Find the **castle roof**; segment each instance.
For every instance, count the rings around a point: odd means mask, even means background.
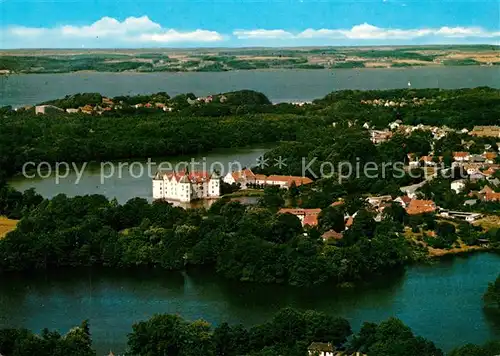
[[[155,179],[174,180],[181,183],[188,183],[186,182],[195,183],[202,183],[210,180],[211,176],[208,172],[204,171],[191,171],[193,172],[185,171],[180,172],[159,172],[155,175]]]

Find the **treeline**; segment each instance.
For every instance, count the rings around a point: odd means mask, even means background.
[[[216,148],[228,148],[276,142],[283,140],[294,140],[311,125],[325,127],[328,120],[321,117],[314,117],[305,122],[302,116],[290,115],[283,116],[269,115],[245,115],[214,118],[157,114],[143,117],[126,116],[120,117],[109,117],[87,116],[83,114],[69,116],[64,118],[54,117],[37,117],[33,115],[7,117],[0,121],[0,166],[9,175],[19,172],[25,162],[81,162],[154,157],[200,153],[209,151]]]
[[[88,322],[84,321],[80,326],[73,328],[64,335],[56,331],[50,331],[46,328],[38,335],[26,329],[0,329],[0,354],[4,356],[65,356],[69,355],[74,356],[96,356],[96,352],[92,348],[92,341]]]
[[[399,119],[408,124],[423,124],[446,125],[458,128],[497,124],[500,116],[500,90],[486,88],[443,90],[436,89],[371,91],[341,91],[332,93],[310,105],[299,107],[289,104],[272,105],[263,94],[251,91],[242,91],[224,94],[226,101],[215,100],[211,103],[190,105],[187,100],[195,95],[180,95],[170,99],[166,93],[160,93],[149,96],[115,98],[125,104],[123,108],[97,116],[81,114],[62,114],[55,116],[35,116],[34,111],[13,111],[3,108],[0,123],[0,166],[9,175],[19,171],[25,161],[96,161],[196,153],[213,149],[287,141],[293,142],[295,149],[312,153],[318,150],[327,155],[327,148],[318,145],[327,145],[334,138],[341,143],[343,131],[354,124],[350,135],[343,139],[344,147],[352,146],[360,153],[360,147],[355,140],[359,138],[367,144],[364,156],[368,156],[372,147],[366,132],[361,126],[366,122],[376,127],[383,128],[393,121]],[[362,104],[361,100],[380,98],[394,100],[415,97],[436,99],[432,104],[402,107],[396,109]],[[73,96],[52,102],[63,107],[96,103],[101,99],[100,94],[91,93]],[[137,109],[131,108],[138,100],[168,100],[175,109],[173,113],[165,113],[158,109]],[[403,138],[389,146],[384,154],[401,159],[408,150]]]
[[[377,324],[365,322],[357,334],[353,334],[349,322],[344,319],[313,311],[300,311],[288,308],[278,312],[267,322],[250,328],[223,323],[214,327],[204,320],[188,321],[176,315],[157,314],[145,321],[135,323],[132,327],[132,332],[128,335],[127,348],[127,355],[170,356],[192,356],[196,355],[211,356],[303,356],[310,355],[308,348],[317,343],[329,344],[334,348],[347,354],[358,352],[372,356],[395,356],[408,355],[431,356],[444,356],[444,352],[432,342],[413,333],[411,329],[398,319],[392,318]],[[65,355],[80,356],[91,356],[96,354],[91,347],[90,329],[87,322],[63,335],[45,329],[39,336],[25,329],[0,329],[0,352],[5,356],[61,356]],[[449,356],[496,356],[500,350],[500,342],[490,342],[483,346],[469,344],[451,351]]]

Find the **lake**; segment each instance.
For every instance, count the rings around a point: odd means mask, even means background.
[[[347,318],[356,332],[363,321],[379,322],[393,316],[400,318],[418,334],[432,340],[446,351],[460,344],[479,343],[500,338],[500,323],[484,313],[481,298],[489,282],[493,281],[500,270],[500,255],[482,253],[442,260],[432,265],[410,266],[404,275],[389,276],[371,286],[340,290],[326,286],[314,289],[298,289],[284,286],[247,284],[231,282],[207,273],[129,272],[120,273],[111,271],[69,270],[37,275],[0,275],[0,327],[25,327],[39,332],[44,327],[64,331],[86,319],[90,320],[94,346],[100,355],[107,354],[111,348],[115,353],[124,351],[127,336],[134,322],[147,319],[156,313],[174,313],[190,320],[202,318],[214,324],[224,321],[249,326],[264,322],[280,309],[289,306],[301,309],[312,309]]]
[[[0,76],[0,106],[7,105],[18,106],[31,105],[77,93],[88,92],[98,92],[108,96],[145,94],[166,91],[172,96],[182,93],[194,92],[198,96],[243,89],[253,89],[264,93],[274,102],[308,101],[322,97],[335,90],[350,89],[382,89],[405,88],[410,80],[413,88],[444,88],[448,89],[465,88],[481,86],[500,87],[500,66],[476,66],[442,67],[425,67],[374,69],[364,68],[358,69],[312,70],[274,70],[234,71],[215,73],[192,72],[188,73],[113,73],[85,72],[61,74],[28,74]]]
[[[120,169],[120,162],[108,162],[89,164],[82,170],[82,164],[76,165],[76,170],[72,168],[67,171],[61,167],[59,181],[56,180],[56,172],[41,171],[28,173],[34,178],[27,178],[21,175],[12,178],[8,183],[15,189],[22,191],[33,188],[46,199],[62,193],[70,197],[88,194],[101,194],[110,199],[116,198],[119,203],[124,203],[133,198],[139,197],[152,201],[152,177],[161,163],[163,168],[169,165],[180,170],[184,169],[186,162],[190,164],[190,170],[205,170],[210,172],[215,168],[223,175],[238,168],[238,163],[242,168],[256,165],[258,159],[270,148],[239,148],[237,149],[227,149],[215,150],[208,153],[190,156],[176,156],[151,159],[152,164],[148,166],[148,162],[144,160],[137,160],[137,162],[123,162]],[[209,205],[211,201],[205,200],[198,203],[205,207]],[[244,201],[252,201],[256,198],[245,198]],[[176,203],[177,205],[188,207],[194,206]],[[78,179],[78,172],[82,172],[81,179]],[[200,164],[191,164],[192,159]]]

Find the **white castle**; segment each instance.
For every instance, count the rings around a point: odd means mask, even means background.
[[[182,172],[157,172],[152,182],[154,200],[160,199],[173,200],[183,202],[188,202],[199,199],[212,199],[220,197],[220,176],[215,172],[211,174],[207,172],[192,172],[184,171]]]

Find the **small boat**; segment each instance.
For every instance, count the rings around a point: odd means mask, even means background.
[[[408,82],[408,86],[410,89],[411,85],[411,82],[409,80]]]

